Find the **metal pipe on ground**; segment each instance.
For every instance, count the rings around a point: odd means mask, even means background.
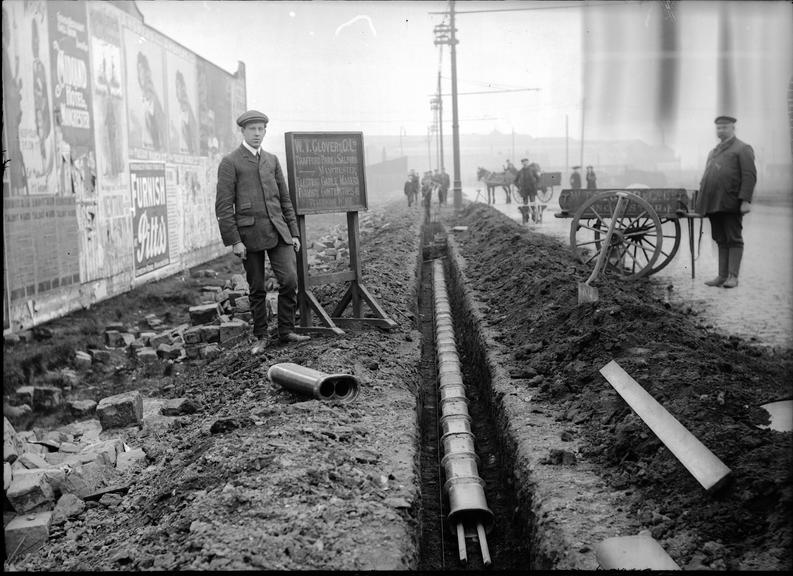
[[[478,473],[479,459],[475,452],[474,436],[471,430],[471,421],[454,334],[453,322],[442,262],[436,259],[433,267],[434,279],[435,333],[441,413],[440,422],[442,433],[441,441],[444,455],[441,463],[445,473],[444,491],[448,498],[450,511],[447,517],[450,527],[457,536],[460,562],[467,563],[466,538],[475,538],[479,543],[484,565],[488,567],[492,563],[486,536],[493,526],[494,516],[487,504],[483,482]]]
[[[359,393],[359,381],[355,376],[347,374],[328,374],[309,368],[292,363],[279,363],[271,366],[268,371],[267,376],[274,383],[294,392],[310,395],[318,399],[326,401],[335,400],[345,402],[349,402],[355,399]]]

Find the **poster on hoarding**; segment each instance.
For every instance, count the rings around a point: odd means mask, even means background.
[[[199,60],[197,69],[198,75],[198,101],[200,124],[200,153],[213,161],[226,154],[234,148],[235,144],[233,131],[234,123],[232,112],[232,83],[227,74],[215,66],[203,60]]]
[[[168,219],[165,163],[154,163],[132,162],[130,166],[130,184],[132,207],[133,246],[135,278],[163,267],[169,264]]]
[[[100,190],[106,191],[110,189],[118,193],[126,190],[126,182],[123,178],[125,170],[125,116],[120,27],[117,18],[106,11],[100,5],[90,11],[90,21],[93,91],[93,113],[95,128],[97,175]]]
[[[57,188],[55,162],[50,60],[46,2],[41,1],[23,2],[2,2],[2,59],[4,114],[4,127],[7,133],[7,148],[3,158],[8,161],[10,195],[40,195],[53,194]]]
[[[53,102],[53,123],[55,138],[55,161],[58,174],[58,193],[67,196],[75,195],[79,200],[94,197],[96,184],[96,167],[93,134],[89,64],[88,39],[85,3],[61,1],[48,2]]]
[[[167,147],[167,119],[165,109],[164,62],[164,54],[161,46],[133,31],[125,29],[124,36],[129,147],[130,157],[138,159],[154,159],[163,160]]]
[[[195,56],[188,60],[170,52],[166,52],[166,70],[169,118],[169,151],[173,154],[195,156],[199,155],[199,128],[197,113],[198,108],[196,62]]]

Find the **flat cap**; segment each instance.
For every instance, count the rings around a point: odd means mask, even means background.
[[[718,116],[714,121],[715,124],[721,124],[736,123],[737,119],[733,117],[724,115],[720,116]]]
[[[573,166],[572,169],[575,170],[579,169],[582,167],[580,166]]]
[[[242,114],[237,118],[236,122],[240,127],[244,127],[247,123],[256,121],[259,122],[269,123],[269,118],[265,114],[256,110],[248,110]]]
[[[524,162],[524,161],[527,162],[530,160],[527,158],[523,158],[519,161]]]

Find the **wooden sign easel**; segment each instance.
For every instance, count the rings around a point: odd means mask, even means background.
[[[363,152],[363,136],[361,132],[287,132],[285,136],[289,187],[292,202],[296,212],[300,237],[303,246],[298,253],[298,305],[300,312],[300,326],[295,327],[295,332],[313,332],[343,334],[342,327],[353,327],[357,322],[389,329],[397,326],[362,283],[362,270],[359,251],[360,241],[358,211],[368,209]],[[346,212],[350,261],[348,271],[310,275],[307,251],[309,245],[306,227],[306,214]],[[336,282],[350,282],[349,286],[331,314],[325,310],[311,291],[311,287]],[[362,317],[362,303],[370,306],[373,317]],[[352,303],[352,318],[343,318],[342,314]],[[316,314],[321,325],[313,327],[312,312]]]

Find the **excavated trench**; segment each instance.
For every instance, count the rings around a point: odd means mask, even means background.
[[[485,565],[477,543],[469,538],[467,543],[468,561],[465,566],[460,564],[456,535],[447,524],[448,502],[443,492],[443,469],[440,464],[443,454],[441,446],[439,394],[433,315],[432,267],[434,260],[440,258],[444,264],[455,329],[455,334],[471,419],[471,428],[476,440],[476,452],[479,459],[479,476],[484,480],[487,503],[495,518],[493,528],[487,537],[493,570],[527,569],[531,566],[529,525],[530,495],[516,491],[513,472],[513,455],[503,447],[515,444],[504,441],[499,432],[485,351],[476,335],[459,327],[464,326],[467,314],[463,300],[459,296],[458,275],[451,272],[446,256],[445,232],[438,222],[429,222],[422,229],[422,261],[420,271],[418,297],[419,319],[422,338],[421,375],[422,381],[419,398],[421,495],[420,569],[438,570],[482,569]]]

